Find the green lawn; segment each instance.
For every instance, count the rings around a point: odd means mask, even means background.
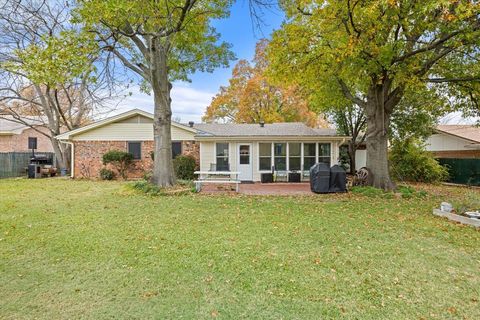
[[[363,195],[323,195],[312,197],[257,197],[196,195],[149,197],[135,193],[121,183],[59,180],[0,180],[0,319],[71,319],[75,318],[96,319],[210,319],[330,319],[480,319],[480,231],[454,224],[431,215],[432,207],[441,201],[457,199],[466,190],[453,188],[431,188],[425,199],[373,198]]]

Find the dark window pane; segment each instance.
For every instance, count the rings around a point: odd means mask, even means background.
[[[286,143],[275,143],[274,146],[274,155],[277,156],[286,156]]]
[[[271,158],[269,157],[261,157],[260,160],[260,170],[271,170]]]
[[[128,153],[132,154],[133,155],[133,159],[137,160],[141,159],[141,142],[128,142]]]
[[[37,149],[37,137],[28,137],[28,149]]]
[[[180,142],[172,142],[172,158],[174,158],[181,154],[182,152],[182,143]]]
[[[301,168],[301,158],[299,157],[290,157],[289,160],[289,170],[293,171],[294,170],[300,170]]]
[[[275,169],[275,170],[279,171],[280,170],[287,170],[286,165],[286,157],[275,157],[274,161]]]
[[[240,164],[249,164],[250,162],[250,158],[249,156],[241,155],[240,158]]]
[[[319,144],[319,156],[325,156],[330,157],[330,144],[328,143],[326,144]]]
[[[300,156],[301,154],[301,144],[299,143],[289,143],[289,156]]]
[[[310,170],[310,169],[314,164],[315,166],[315,158],[313,157],[304,157],[304,170]]]
[[[219,156],[228,157],[229,146],[228,143],[217,143],[216,146],[216,155]]]
[[[329,165],[330,167],[330,157],[319,157],[319,162],[325,163]]]
[[[259,146],[259,155],[262,156],[271,156],[271,143],[260,143]]]
[[[216,170],[219,171],[229,171],[229,169],[228,158],[221,157],[217,157]]]
[[[311,156],[315,157],[315,143],[305,143],[304,146],[304,156]]]

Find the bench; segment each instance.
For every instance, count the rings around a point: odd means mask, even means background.
[[[197,192],[201,191],[202,184],[206,183],[223,184],[235,184],[237,193],[239,190],[239,184],[242,182],[238,178],[240,172],[224,171],[195,171],[194,174],[199,174],[199,180],[194,181]]]
[[[202,184],[208,183],[217,184],[235,184],[236,190],[237,193],[239,190],[239,184],[242,182],[238,180],[218,180],[214,179],[216,180],[198,180],[194,181],[196,190],[196,192],[200,192],[201,190]]]

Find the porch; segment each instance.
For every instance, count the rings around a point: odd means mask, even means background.
[[[243,183],[239,185],[239,194],[250,195],[296,195],[294,196],[302,195],[315,195],[310,189],[310,185],[308,182],[294,183],[285,183],[281,182],[273,183],[264,183],[256,182],[254,183]],[[236,194],[235,187],[228,185],[219,185],[207,184],[202,187],[201,193],[212,194],[231,193]]]

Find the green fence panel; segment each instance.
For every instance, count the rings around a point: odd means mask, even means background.
[[[6,178],[26,176],[26,169],[29,163],[32,156],[32,152],[10,152],[8,153],[0,153],[0,178]],[[54,153],[41,153],[41,154],[54,159]]]
[[[465,184],[469,185],[480,186],[480,159],[454,159],[445,158],[439,159],[439,163],[445,166],[449,169],[450,177],[449,182],[460,184]]]

